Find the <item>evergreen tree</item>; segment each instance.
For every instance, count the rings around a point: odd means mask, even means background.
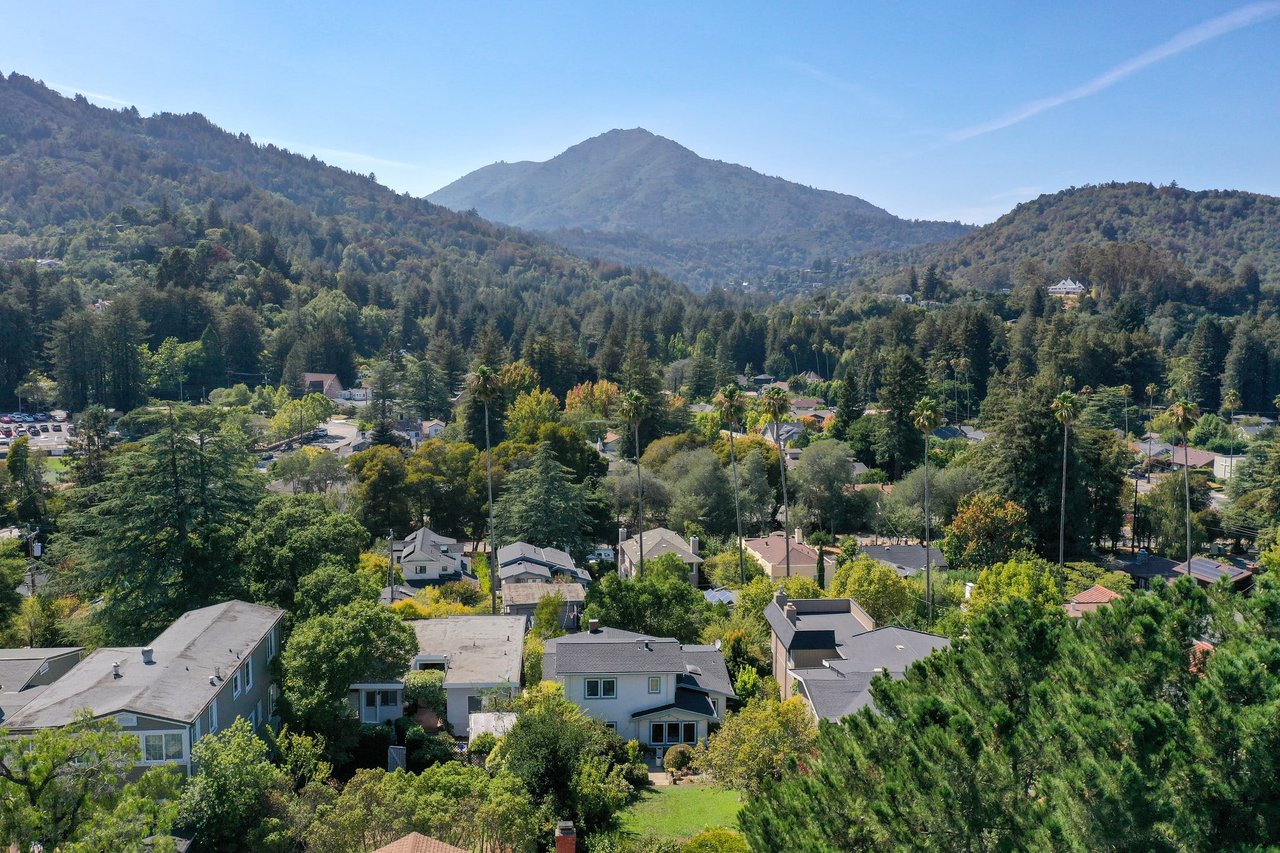
[[[540,443],[529,466],[508,474],[503,495],[497,500],[494,513],[495,534],[497,539],[506,543],[521,541],[537,546],[564,549],[580,559],[590,553],[603,511],[599,501],[583,484],[575,483],[571,471],[555,459],[550,443]]]
[[[1206,410],[1215,410],[1219,407],[1220,391],[1220,381],[1229,347],[1229,342],[1215,318],[1205,316],[1197,324],[1190,343],[1188,371],[1191,386],[1190,390],[1193,400]]]
[[[921,443],[910,412],[926,390],[926,377],[922,363],[905,347],[898,347],[890,353],[883,374],[878,396],[878,408],[881,413],[881,422],[876,438],[876,457],[890,472],[895,481],[922,456]]]

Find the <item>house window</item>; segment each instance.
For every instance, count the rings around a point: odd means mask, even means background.
[[[252,659],[251,657],[246,660],[244,669],[245,673],[244,678],[244,686],[246,690],[252,688],[253,678],[253,668]]]
[[[658,694],[661,690],[661,677],[657,676],[650,676],[648,679],[648,692],[651,694]]]
[[[274,627],[268,634],[268,660],[274,659],[276,652],[276,633]]]
[[[651,736],[650,740],[652,744],[661,744],[665,742],[665,726],[661,723],[651,723]]]
[[[165,732],[140,735],[143,749],[143,761],[150,763],[154,762],[183,761],[185,756],[183,740],[181,732]]]
[[[617,723],[613,721],[606,721],[605,724],[606,728],[616,733],[617,729]]]
[[[690,722],[686,722],[682,724],[683,728],[683,733],[682,742],[689,744],[695,744],[697,739],[696,734],[696,723]]]
[[[365,706],[372,708],[377,708],[377,700],[378,692],[373,690],[365,691]]]
[[[209,733],[217,732],[218,726],[217,702],[216,697],[210,706],[211,720],[209,729]]]
[[[585,697],[589,699],[608,698],[616,698],[616,679],[610,678],[605,679],[586,679],[585,684]]]
[[[258,715],[255,709],[248,714],[247,719],[249,723],[251,731],[256,732],[258,725]]]
[[[681,728],[681,724],[677,722],[671,722],[666,724],[666,742],[671,743],[679,743],[681,740],[680,736]]]
[[[395,690],[383,690],[381,693],[381,704],[385,707],[390,707],[398,704],[399,692]]]
[[[192,743],[198,742],[202,735],[202,719],[200,716],[194,721]]]
[[[717,716],[719,716],[719,700],[716,698],[710,698],[710,702],[713,712]]]
[[[233,691],[233,698],[237,697],[241,694],[242,688],[241,677],[241,673],[238,669],[233,675],[232,679]]]

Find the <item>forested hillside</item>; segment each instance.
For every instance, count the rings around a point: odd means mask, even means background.
[[[457,381],[476,336],[489,327],[493,345],[519,353],[530,327],[549,337],[565,360],[588,359],[612,329],[618,349],[625,318],[655,316],[663,305],[681,306],[688,292],[663,278],[611,264],[589,264],[535,238],[386,189],[371,176],[358,175],[223,131],[199,115],[140,117],[136,110],[113,111],[63,96],[15,73],[0,82],[0,261],[0,396],[8,404],[19,381],[34,369],[62,378],[71,404],[92,395],[125,408],[141,399],[140,366],[130,364],[135,343],[157,351],[166,339],[216,342],[227,363],[210,368],[250,382],[298,376],[304,370],[335,372],[352,383],[356,357],[394,349],[431,350],[450,379]],[[98,358],[102,352],[115,353],[124,361]]]
[[[1131,182],[1071,188],[1024,203],[995,221],[951,243],[897,253],[872,253],[854,263],[858,272],[875,275],[910,264],[936,264],[962,284],[989,290],[1013,284],[1020,263],[1030,258],[1046,264],[1068,263],[1085,248],[1109,245],[1141,244],[1185,267],[1187,279],[1229,280],[1245,262],[1255,267],[1263,281],[1280,282],[1280,198],[1235,190],[1190,191],[1177,187]]]
[[[801,269],[820,257],[845,258],[870,249],[892,249],[952,239],[971,230],[963,224],[904,220],[857,197],[817,189],[759,173],[742,166],[706,159],[670,140],[641,129],[614,130],[578,144],[546,162],[495,163],[474,172],[429,196],[432,200],[458,210],[474,209],[487,218],[539,231],[581,253],[649,265],[691,285],[704,286],[757,277],[773,267]]]

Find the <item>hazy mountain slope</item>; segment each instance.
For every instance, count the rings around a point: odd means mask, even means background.
[[[936,263],[959,282],[979,287],[1009,286],[1018,267],[1025,259],[1036,259],[1052,269],[1064,261],[1076,247],[1116,243],[1142,243],[1175,257],[1193,275],[1209,278],[1230,276],[1241,261],[1255,264],[1264,281],[1280,282],[1280,198],[1235,190],[1190,191],[1174,186],[1158,187],[1147,183],[1129,182],[1075,187],[1019,204],[1013,211],[951,243],[891,253],[871,253],[857,260],[856,268],[860,274],[876,274],[907,265]]]
[[[972,229],[961,224],[903,220],[861,199],[766,176],[742,166],[705,159],[674,142],[641,129],[614,130],[574,146],[547,162],[496,163],[476,171],[429,196],[430,200],[458,210],[474,209],[487,218],[544,232],[555,240],[582,252],[607,255],[633,263],[650,263],[673,275],[701,284],[761,273],[773,266],[803,266],[816,257],[846,257],[871,249],[891,249],[955,238]]]

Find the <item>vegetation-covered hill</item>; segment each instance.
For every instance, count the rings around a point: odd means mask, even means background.
[[[1280,282],[1280,198],[1235,190],[1188,191],[1174,185],[1158,187],[1148,183],[1131,182],[1075,187],[1024,203],[995,221],[951,243],[899,252],[866,255],[854,264],[859,272],[874,274],[909,264],[936,264],[957,283],[986,289],[1013,285],[1019,264],[1031,258],[1048,267],[1058,266],[1083,248],[1113,244],[1144,244],[1184,265],[1189,276],[1211,279],[1230,278],[1241,263],[1253,263],[1264,282]]]
[[[279,382],[286,370],[325,370],[354,381],[354,359],[396,349],[421,352],[429,346],[454,377],[479,333],[492,326],[491,344],[521,353],[528,330],[553,336],[566,355],[590,357],[611,329],[621,336],[632,318],[656,316],[664,307],[691,298],[684,288],[649,272],[581,260],[539,238],[391,191],[366,177],[219,129],[199,114],[141,117],[135,109],[107,110],[67,97],[16,73],[0,80],[0,401],[13,402],[13,389],[32,369],[55,374],[66,365],[47,351],[59,323],[103,299],[128,317],[113,326],[155,350],[169,336],[183,342],[199,340],[208,328],[226,342],[239,341],[227,364],[233,375]],[[326,308],[301,311],[319,296]]]
[[[431,200],[458,210],[474,209],[487,218],[547,233],[554,240],[583,253],[648,264],[690,284],[704,285],[759,275],[771,267],[800,268],[821,257],[847,257],[871,249],[892,249],[952,239],[971,230],[962,224],[903,220],[857,197],[817,189],[758,173],[743,166],[705,159],[674,142],[641,129],[615,130],[578,144],[546,162],[496,163],[476,171],[429,196]]]

